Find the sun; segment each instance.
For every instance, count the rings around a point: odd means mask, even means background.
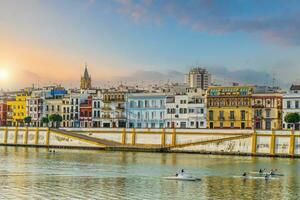
[[[3,81],[8,80],[9,76],[9,74],[7,70],[5,69],[0,69],[0,80],[1,80]]]

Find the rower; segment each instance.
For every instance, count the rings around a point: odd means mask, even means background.
[[[270,176],[270,174],[265,174],[264,178],[266,179],[264,180],[268,180]]]
[[[262,168],[261,170],[260,168],[259,173],[263,173]]]
[[[247,175],[247,173],[245,172],[241,175],[244,177],[248,176]]]

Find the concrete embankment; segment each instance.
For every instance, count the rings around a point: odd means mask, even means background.
[[[163,152],[173,152],[196,153],[211,154],[230,155],[253,156],[300,157],[300,132],[288,131],[264,131],[242,130],[233,130],[229,129],[225,130],[197,129],[141,129],[97,128],[72,128],[58,129],[23,127],[0,127],[0,145],[11,146],[20,146],[46,148],[69,148],[92,149],[99,149],[125,151],[140,151]]]

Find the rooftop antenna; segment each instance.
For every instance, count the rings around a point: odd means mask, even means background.
[[[276,78],[275,77],[275,73],[273,71],[272,78],[272,85],[273,89],[275,86]]]

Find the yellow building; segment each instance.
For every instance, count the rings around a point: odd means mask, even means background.
[[[252,129],[252,117],[251,98],[253,91],[253,87],[249,86],[233,86],[229,87],[217,86],[210,86],[207,91],[207,127],[213,129],[223,128],[242,129]]]
[[[15,99],[13,99],[7,100],[8,110],[8,125],[17,126],[23,126],[24,124],[24,119],[26,116],[26,104],[27,94],[17,94]]]

